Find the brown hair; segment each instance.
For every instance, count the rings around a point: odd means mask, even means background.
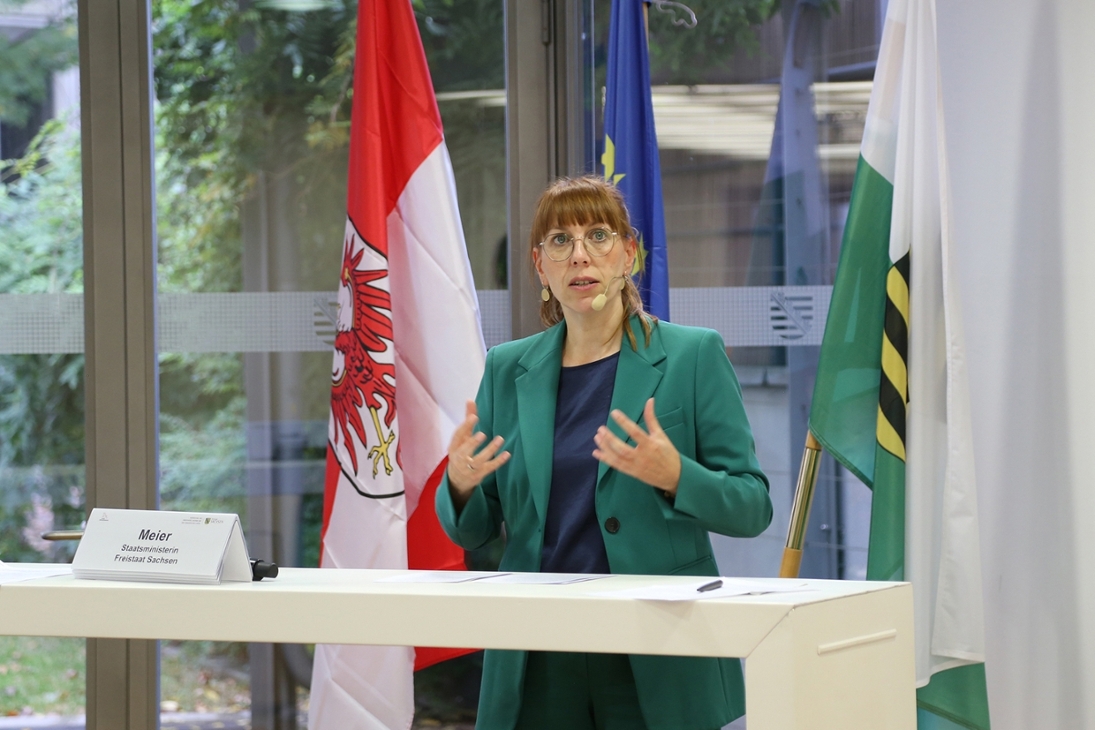
[[[588,225],[594,223],[604,223],[626,240],[634,235],[623,196],[617,188],[599,176],[589,175],[576,178],[559,178],[541,194],[535,210],[530,237],[530,251],[534,251],[552,228],[572,225]],[[637,350],[637,342],[630,325],[630,316],[639,315],[646,346],[650,344],[652,324],[657,321],[656,317],[644,312],[640,294],[631,276],[625,276],[621,296],[625,313],[623,326],[633,350]],[[562,307],[554,296],[546,302],[541,302],[540,317],[545,326],[553,326],[563,319]],[[642,271],[642,256],[637,259]]]

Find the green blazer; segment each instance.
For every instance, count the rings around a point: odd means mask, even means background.
[[[611,405],[641,425],[644,403],[653,395],[659,423],[681,454],[682,470],[676,498],[600,464],[594,504],[613,574],[718,575],[708,531],[739,537],[757,536],[771,523],[772,511],[767,479],[759,467],[738,383],[719,334],[713,331],[658,322],[646,347],[638,318],[631,318],[639,349],[633,351],[625,335],[620,353]],[[435,494],[440,524],[457,544],[474,550],[498,536],[504,521],[507,539],[500,571],[539,572],[551,477],[556,400],[565,332],[565,321],[540,334],[490,349],[477,398],[479,428],[490,438],[500,434],[513,457],[475,489],[465,507],[457,514],[446,477]],[[723,726],[744,713],[744,689],[739,659],[631,655],[630,660],[645,721],[651,730],[707,730]],[[521,707],[526,651],[486,651],[477,730],[513,729]],[[609,428],[626,437],[611,418]],[[609,517],[616,532],[604,528]]]

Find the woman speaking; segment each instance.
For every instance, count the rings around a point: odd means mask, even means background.
[[[444,530],[460,546],[475,550],[499,535],[504,522],[507,541],[499,570],[527,572],[718,575],[707,531],[738,537],[757,536],[770,524],[772,513],[767,480],[760,469],[736,377],[717,332],[660,322],[645,313],[631,275],[638,249],[620,192],[600,177],[558,180],[541,195],[531,229],[531,257],[542,288],[544,333],[491,348],[478,394],[451,440],[447,475],[437,491],[437,511]],[[488,650],[485,655],[477,729],[589,729],[715,730],[744,713],[744,689],[739,659]]]

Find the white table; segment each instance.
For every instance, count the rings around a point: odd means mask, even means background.
[[[0,635],[307,643],[349,643],[741,657],[746,659],[748,723],[749,730],[915,730],[912,586],[901,583],[808,580],[805,591],[670,603],[597,596],[602,591],[676,582],[695,582],[695,578],[620,576],[570,585],[418,584],[376,582],[392,571],[284,569],[276,580],[204,586],[78,580],[67,575],[0,586]]]

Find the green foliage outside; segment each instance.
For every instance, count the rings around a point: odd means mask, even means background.
[[[83,355],[70,354],[41,354],[33,355],[0,355],[0,560],[19,561],[66,560],[72,544],[48,544],[37,536],[55,525],[79,525],[83,517],[84,468],[83,437]],[[79,140],[57,120],[46,125],[22,160],[0,164],[0,230],[4,233],[0,250],[0,294],[71,294],[83,291]]]
[[[161,669],[160,686],[161,708],[173,712],[208,712],[237,713],[250,707],[250,677],[247,671],[246,644],[208,641],[161,641]]]
[[[662,83],[689,84],[703,83],[706,79],[724,76],[727,68],[738,51],[756,53],[760,48],[755,28],[780,11],[780,0],[687,0],[684,4],[693,10],[697,17],[697,27],[689,29],[673,22],[686,20],[687,16],[683,11],[663,12],[651,7],[648,13],[650,62],[653,75]]]
[[[66,716],[83,715],[85,708],[86,661],[84,639],[71,638],[31,637],[0,637],[0,717],[51,714]],[[246,671],[246,645],[221,642],[161,642],[161,697],[165,707],[178,712],[238,712],[249,707],[249,677]]]
[[[159,0],[153,4],[153,61],[155,73],[160,292],[242,291],[245,238],[265,223],[253,220],[265,206],[284,210],[280,223],[305,252],[293,266],[300,279],[289,286],[306,290],[333,290],[345,212],[345,177],[355,5],[329,2],[313,13],[288,12],[264,5],[241,12],[235,1],[190,2]],[[161,497],[163,508],[234,511],[246,520],[244,356],[233,353],[163,353],[160,364],[161,410]],[[310,417],[324,418],[326,405],[322,402],[330,359],[309,358],[303,380],[319,386]],[[318,535],[320,511],[310,511],[313,522],[300,528],[307,544]]]
[[[12,40],[0,34],[0,119],[9,124],[20,127],[28,123],[37,107],[48,95],[48,86],[44,82],[50,74],[76,65],[77,59],[76,30],[73,23],[55,23],[24,37]]]
[[[442,92],[505,88],[503,20],[503,3],[499,0],[412,0],[424,48],[429,62],[431,77],[436,91]],[[446,118],[446,127],[450,126]]]
[[[85,705],[85,641],[81,639],[38,637],[0,637],[0,717],[52,713],[68,716],[83,714]]]

